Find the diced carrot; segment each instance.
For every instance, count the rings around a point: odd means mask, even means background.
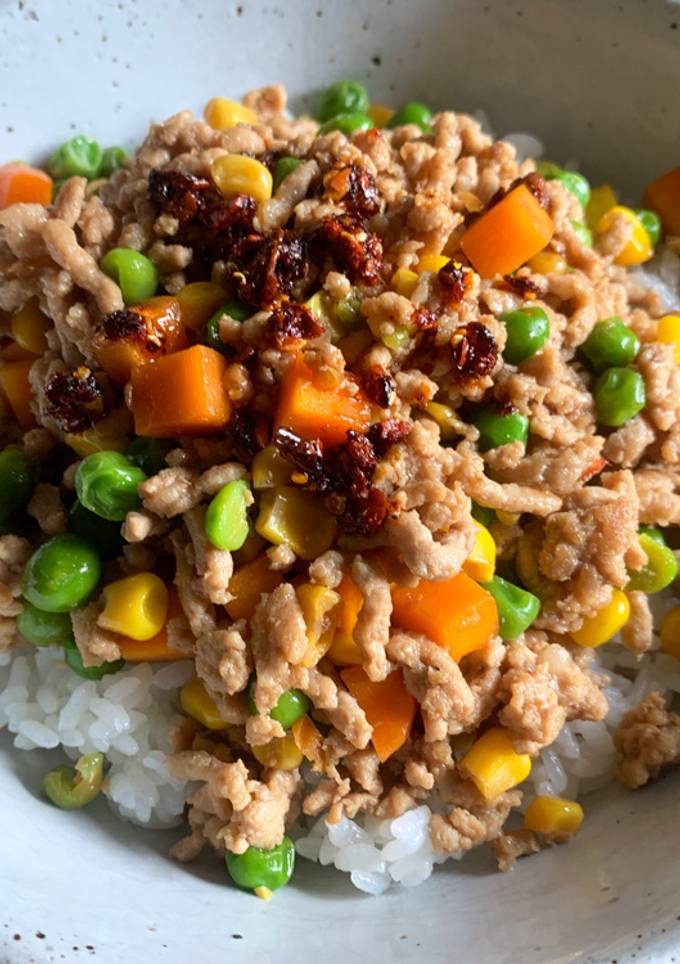
[[[359,614],[364,604],[364,598],[362,592],[356,585],[349,572],[345,572],[341,582],[336,589],[341,598],[336,627],[332,643],[327,655],[334,664],[339,666],[352,665],[360,665],[363,660],[362,654],[353,637]]]
[[[282,573],[269,567],[268,557],[264,553],[234,572],[229,583],[229,592],[235,597],[224,606],[232,620],[251,619],[263,593],[271,593],[282,581]]]
[[[29,372],[35,361],[35,357],[30,359],[11,362],[0,366],[0,384],[21,429],[25,431],[36,426],[36,420],[30,405],[33,397],[33,393],[29,380]]]
[[[221,305],[228,301],[229,296],[227,291],[217,283],[207,282],[193,282],[180,289],[176,296],[180,306],[182,324],[189,330],[198,331],[209,319]]]
[[[308,715],[303,715],[292,725],[291,729],[295,743],[298,749],[312,764],[314,769],[318,772],[322,770],[325,762],[323,750],[324,740],[323,736]]]
[[[223,381],[227,363],[220,353],[206,346],[197,346],[162,357],[153,363],[135,367],[132,372],[132,407],[137,435],[145,437],[165,438],[195,434],[209,434],[223,428],[229,420],[231,407]]]
[[[511,273],[546,247],[554,232],[554,224],[551,218],[525,185],[523,184],[508,193],[504,198],[481,215],[465,232],[460,240],[461,248],[477,272],[484,278]]]
[[[417,702],[407,689],[401,669],[394,670],[385,680],[378,682],[371,681],[361,666],[351,666],[341,671],[340,675],[351,695],[356,699],[373,729],[372,742],[379,759],[383,762],[404,744],[408,738],[417,708]]]
[[[8,207],[13,204],[22,202],[48,205],[52,202],[53,184],[51,177],[41,170],[19,162],[13,162],[0,166],[0,210]]]
[[[170,586],[168,594],[168,607],[165,625],[157,635],[146,641],[139,641],[123,636],[117,637],[122,658],[129,662],[154,662],[179,660],[188,658],[188,654],[170,646],[168,639],[167,626],[171,620],[184,614],[176,587]]]
[[[186,348],[188,343],[185,331],[180,318],[180,307],[177,299],[169,296],[157,296],[127,309],[142,319],[139,331],[132,325],[122,325],[119,333],[112,327],[109,334],[102,327],[95,333],[92,344],[93,354],[113,381],[118,384],[125,384],[130,378],[133,367],[155,361],[162,356]]]
[[[345,388],[325,388],[299,354],[284,374],[280,386],[275,428],[287,427],[305,439],[319,438],[324,444],[335,445],[345,442],[348,429],[364,432],[370,424],[370,405],[359,389],[354,396]]]
[[[580,480],[584,483],[596,476],[606,468],[610,462],[601,455],[597,455],[581,473]]]
[[[435,582],[421,581],[414,587],[395,587],[392,592],[393,611],[392,616],[393,624],[409,631],[424,634],[447,650],[454,660],[458,661],[467,654],[483,648],[498,631],[498,616],[496,604],[492,596],[465,573],[461,572],[451,579]]]
[[[645,205],[657,212],[661,219],[664,231],[670,234],[676,235],[680,234],[680,167],[677,167],[651,182],[646,189],[644,200]]]

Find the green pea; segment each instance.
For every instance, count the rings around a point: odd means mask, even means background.
[[[23,637],[37,646],[47,646],[61,644],[72,634],[72,628],[69,613],[59,613],[46,612],[35,607],[28,600],[23,600],[23,608],[16,621],[17,630]]]
[[[584,209],[587,205],[590,199],[591,189],[588,180],[581,174],[577,172],[569,171],[564,170],[554,163],[546,161],[540,161],[537,165],[538,172],[547,180],[556,180],[560,182],[564,188],[574,195],[579,201]]]
[[[408,346],[412,337],[412,334],[407,327],[401,326],[397,326],[391,333],[385,334],[380,336],[383,344],[391,350],[396,351],[402,350]]]
[[[125,454],[129,460],[149,477],[155,475],[167,467],[166,456],[170,446],[165,440],[137,437],[132,441]]]
[[[99,177],[109,178],[113,173],[124,165],[128,159],[127,154],[123,148],[118,146],[107,147],[103,152],[99,172]]]
[[[71,533],[64,533],[54,537],[39,547],[29,560],[24,570],[22,589],[24,597],[37,608],[52,613],[62,613],[69,612],[86,602],[94,591],[100,579],[101,567],[99,555],[91,544],[79,536]]]
[[[58,180],[78,175],[91,180],[98,176],[102,159],[102,150],[98,143],[85,135],[77,135],[63,143],[50,157],[47,165],[50,175]]]
[[[591,230],[583,223],[572,219],[571,224],[574,231],[577,235],[583,245],[592,248],[593,246],[593,235]]]
[[[657,593],[671,584],[678,574],[678,562],[672,550],[649,533],[644,532],[639,535],[639,544],[647,556],[647,561],[640,571],[628,570],[629,582],[625,589],[631,591],[635,590],[650,594]]]
[[[487,528],[493,524],[496,520],[496,516],[494,510],[488,507],[484,506],[472,501],[471,513],[473,518]]]
[[[105,676],[117,673],[125,667],[125,661],[122,659],[110,662],[105,662],[99,666],[84,667],[82,657],[75,641],[70,637],[64,644],[64,660],[66,664],[71,670],[84,679],[96,681],[101,679]]]
[[[208,507],[205,517],[205,532],[212,545],[221,550],[236,551],[242,547],[248,537],[250,529],[248,514],[248,508],[253,500],[249,484],[243,480],[233,480],[223,487],[215,496]]]
[[[6,448],[0,454],[0,526],[5,526],[16,520],[17,515],[21,514],[30,500],[33,488],[33,474],[25,455],[16,448]]]
[[[433,114],[424,104],[417,102],[409,102],[403,106],[391,117],[386,126],[391,129],[408,124],[414,124],[418,126],[426,133],[430,131]]]
[[[334,308],[335,316],[344,328],[349,329],[355,328],[362,322],[361,307],[361,297],[353,288],[350,292],[337,302]]]
[[[75,479],[76,491],[80,502],[89,510],[102,518],[113,521],[123,521],[128,512],[140,507],[141,499],[138,493],[138,486],[147,479],[146,474],[124,455],[117,452],[103,451],[87,456],[78,467]]]
[[[634,212],[646,231],[653,247],[656,247],[660,240],[662,228],[660,216],[655,212],[647,209],[639,209]]]
[[[341,114],[356,113],[365,114],[369,106],[369,98],[365,87],[358,82],[346,80],[342,80],[334,83],[324,90],[317,101],[316,110],[316,117],[319,122],[324,122]]]
[[[295,851],[293,843],[288,837],[284,837],[281,844],[269,850],[265,850],[251,846],[242,854],[237,854],[227,851],[226,858],[226,865],[234,884],[249,891],[259,887],[265,887],[273,891],[287,884],[293,873],[295,861]]]
[[[226,315],[240,322],[247,320],[252,314],[252,310],[249,306],[237,299],[231,299],[217,310],[205,324],[203,341],[209,346],[221,352],[228,351],[228,347],[222,340],[220,336],[220,321]]]
[[[139,252],[126,248],[116,248],[111,250],[101,259],[100,266],[102,271],[115,281],[120,287],[125,305],[136,304],[155,295],[158,287],[159,280],[157,268],[149,258]]]
[[[505,323],[507,335],[506,345],[503,351],[503,358],[510,364],[517,365],[540,350],[550,333],[550,327],[548,317],[545,311],[537,306],[532,306],[501,314],[500,319]]]
[[[640,350],[640,343],[634,332],[618,317],[612,317],[607,319],[597,322],[586,340],[581,346],[581,352],[586,356],[592,369],[598,372],[610,367],[625,367],[634,360]]]
[[[301,159],[290,156],[285,156],[278,159],[275,163],[273,171],[273,191],[275,192],[286,177],[290,174],[302,163]]]
[[[298,689],[290,689],[281,694],[274,708],[270,711],[269,716],[278,722],[286,729],[290,728],[293,724],[310,710],[311,703],[308,697]],[[251,715],[259,715],[255,702],[254,693],[256,682],[254,678],[249,685],[248,694],[248,708]]]
[[[529,419],[518,412],[511,412],[507,414],[501,414],[494,408],[490,406],[481,410],[474,421],[474,423],[480,433],[479,444],[480,451],[484,451],[517,441],[527,442],[529,430]]]
[[[499,631],[501,636],[505,640],[512,640],[516,638],[528,628],[538,616],[541,606],[539,598],[533,594],[513,584],[498,576],[494,576],[491,581],[481,584],[494,598],[497,607],[500,627]]]
[[[608,369],[599,376],[593,389],[597,420],[602,425],[618,427],[626,423],[644,408],[646,401],[645,384],[641,375],[629,368],[612,367]]]
[[[103,519],[98,515],[85,508],[77,498],[69,511],[68,527],[70,531],[82,537],[96,547],[102,558],[109,559],[115,558],[122,553],[123,541],[120,523]]]
[[[663,546],[667,546],[666,540],[660,529],[643,524],[639,526],[638,531],[640,535],[645,535],[654,540]]]
[[[104,757],[102,753],[97,752],[79,757],[74,767],[62,765],[48,772],[43,780],[43,791],[50,801],[61,809],[68,810],[80,809],[93,801],[98,795],[102,787],[104,767]]]
[[[331,118],[321,125],[318,130],[318,135],[324,135],[336,130],[348,135],[357,131],[370,129],[374,126],[372,121],[367,115],[360,113],[341,113]]]

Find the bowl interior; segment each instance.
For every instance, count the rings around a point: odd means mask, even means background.
[[[366,81],[376,100],[397,103],[410,99],[471,111],[482,106],[497,132],[533,131],[545,141],[547,157],[578,160],[595,183],[609,178],[634,200],[649,177],[679,162],[680,8],[658,0],[638,3],[583,0],[372,0],[242,0],[130,0],[70,3],[40,0],[29,3],[0,2],[0,158],[38,159],[74,132],[90,133],[104,143],[134,144],[149,124],[186,105],[198,110],[211,95],[235,95],[273,80],[287,83],[296,110],[326,83],[345,75]],[[211,859],[185,870],[163,856],[176,834],[145,832],[115,821],[103,803],[75,816],[46,808],[37,791],[48,757],[14,752],[5,733],[0,740],[0,810],[5,830],[0,836],[1,949],[12,964],[78,959],[88,952],[107,962],[155,959],[171,962],[298,962],[301,952],[323,953],[328,964],[348,960],[524,962],[664,959],[677,939],[676,915],[680,870],[672,855],[680,840],[676,811],[677,777],[634,796],[612,790],[586,802],[588,819],[576,844],[523,861],[511,875],[499,876],[484,853],[443,869],[417,891],[395,891],[378,900],[363,897],[338,876],[303,863],[294,883],[267,905],[229,887],[222,869]]]

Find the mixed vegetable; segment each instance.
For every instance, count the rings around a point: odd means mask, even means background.
[[[120,287],[125,309],[107,315],[92,344],[100,371],[76,373],[54,387],[54,416],[78,465],[66,532],[42,542],[25,566],[18,633],[37,646],[62,646],[66,665],[85,679],[99,679],[131,662],[183,659],[169,638],[168,623],[182,613],[178,592],[156,573],[142,572],[102,584],[103,563],[121,552],[120,523],[142,505],[138,486],[165,467],[171,439],[222,433],[233,421],[234,407],[224,382],[233,353],[227,338],[231,327],[245,324],[261,306],[243,290],[232,290],[214,281],[193,281],[172,294],[159,292],[159,270],[146,254],[122,246],[105,252],[99,267]],[[271,416],[275,440],[254,453],[250,478],[230,480],[211,496],[203,520],[207,546],[237,554],[226,610],[232,620],[250,620],[263,593],[272,592],[287,576],[268,565],[266,546],[289,546],[300,559],[310,562],[334,544],[340,522],[323,497],[332,488],[305,489],[312,473],[288,457],[287,437],[319,458],[357,436],[368,439],[377,419],[375,397],[350,373],[342,386],[324,379],[298,350],[282,376]],[[494,636],[513,641],[535,622],[542,605],[527,563],[498,575],[496,535],[520,520],[476,504],[475,544],[454,578],[391,587],[392,625],[432,639],[457,662],[484,648]],[[566,252],[549,248],[555,227],[536,186],[525,180],[469,220],[452,251],[423,253],[416,270],[397,268],[390,278],[391,289],[407,298],[428,272],[447,285],[461,284],[471,268],[483,279],[503,275],[512,288],[514,274],[526,264],[535,275],[570,272]],[[399,668],[378,682],[368,676],[354,634],[365,599],[348,570],[334,590],[295,577],[295,592],[305,623],[308,647],[303,667],[328,659],[372,726],[372,746],[383,763],[408,741],[419,707]],[[623,267],[647,262],[665,232],[680,234],[680,168],[657,179],[647,188],[644,210],[623,207],[608,184],[592,188],[583,175],[543,161],[537,169],[545,180],[559,181],[580,203],[583,218],[571,222],[578,244],[589,249],[620,220],[628,227],[628,240],[615,259]],[[580,347],[579,361],[589,373],[597,420],[604,431],[627,424],[646,405],[645,382],[635,365],[641,342],[620,317],[601,318]],[[46,172],[15,161],[0,168],[0,209],[19,202],[50,204],[67,178],[79,175],[96,187],[127,162],[125,152],[78,134],[51,154]],[[8,337],[0,350],[0,386],[22,431],[35,427],[30,369],[46,347],[51,324],[34,298],[9,318]],[[362,84],[342,80],[323,91],[314,109],[320,135],[413,125],[428,134],[434,115],[425,105],[411,101],[396,111],[371,102]],[[607,604],[570,635],[577,645],[593,648],[607,642],[625,625],[630,613],[629,591],[659,592],[677,576],[677,559],[658,530],[641,529],[639,540],[647,562]],[[319,761],[323,740],[309,696],[294,687],[283,693],[268,714],[286,733],[251,752],[263,766],[285,770]],[[208,185],[223,200],[247,197],[256,205],[268,200],[299,167],[301,158],[284,155],[267,164],[246,155],[224,154],[212,160]],[[492,726],[467,749],[459,764],[488,801],[522,782],[532,769],[529,755],[517,753],[507,730]],[[264,896],[287,883],[294,869],[294,846],[287,837],[275,849],[227,853],[227,868],[235,884]],[[25,511],[42,470],[11,445],[0,453],[0,525],[6,533],[28,524]],[[551,343],[551,321],[545,308],[529,304],[497,315],[505,331],[504,362],[520,369]],[[45,776],[44,792],[56,806],[73,810],[91,802],[101,791],[105,759],[96,752]],[[466,414],[482,453],[510,445],[530,446],[531,418],[510,407],[475,403]],[[335,300],[325,291],[314,292],[304,303],[304,324],[326,322],[347,355],[367,332],[354,289]],[[85,607],[99,591],[102,604],[96,623],[118,636],[121,659],[88,666],[74,640],[70,614]],[[544,833],[576,833],[584,814],[578,804],[555,797],[537,797],[525,813],[525,828]],[[226,725],[201,679],[193,678],[180,691],[183,711],[208,731],[223,731]],[[258,120],[245,106],[217,97],[205,107],[206,121],[219,131]],[[422,407],[439,424],[445,444],[459,434],[458,413],[436,398]],[[660,633],[664,650],[680,659],[680,606],[667,614]],[[382,328],[377,337],[394,352],[408,345],[418,329],[415,323]],[[661,317],[655,338],[673,346],[680,363],[680,315]],[[67,401],[76,392],[93,419],[72,416]],[[258,715],[254,677],[248,691],[248,713]],[[103,403],[125,388],[125,397],[103,412]]]

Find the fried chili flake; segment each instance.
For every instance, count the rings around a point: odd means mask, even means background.
[[[269,428],[267,420],[263,417],[247,411],[238,411],[233,418],[229,428],[229,435],[231,439],[233,455],[242,463],[249,465],[256,454],[269,444]]]
[[[471,322],[456,331],[451,341],[452,353],[452,359],[454,374],[459,383],[465,383],[482,377],[489,374],[493,369],[496,363],[498,355],[498,349],[493,335],[485,326],[478,322]]]
[[[68,433],[79,433],[92,426],[103,413],[103,395],[101,387],[90,370],[85,367],[81,367],[70,373],[59,373],[52,375],[45,386],[44,393],[46,401],[45,414],[53,418],[61,430]]]
[[[104,333],[108,339],[115,340],[134,338],[139,338],[146,333],[146,325],[143,316],[137,312],[129,309],[112,312],[103,318],[102,325]]]
[[[393,418],[384,420],[371,426],[368,432],[368,436],[378,457],[383,457],[386,453],[390,445],[403,441],[410,433],[412,428],[412,424],[405,420],[397,419]]]
[[[326,503],[330,511],[337,516],[339,525],[344,532],[367,535],[374,533],[382,523],[388,511],[387,501],[382,491],[373,486],[372,481],[379,460],[393,439],[402,438],[410,431],[410,424],[394,420],[388,420],[372,427],[368,436],[349,429],[345,443],[326,449],[319,440],[304,440],[289,429],[279,428],[274,437],[274,443],[281,455],[293,464],[305,477],[310,488],[327,496]]]
[[[507,189],[501,188],[495,193],[487,205],[486,210],[488,210],[500,202],[508,194],[513,190],[521,185],[525,185],[530,192],[542,207],[547,207],[548,200],[545,188],[545,179],[537,172],[532,172],[522,177],[518,178],[513,181]]]
[[[277,307],[271,314],[267,323],[266,334],[277,348],[281,349],[289,342],[316,338],[323,333],[323,327],[314,318],[309,310],[303,305],[293,302],[285,302]]]
[[[380,207],[378,193],[374,178],[365,168],[358,164],[352,163],[330,171],[324,176],[324,184],[326,195],[332,200],[343,204],[347,212],[359,218],[370,218],[378,212]]]
[[[365,394],[369,400],[380,407],[385,408],[389,406],[390,400],[395,388],[395,383],[391,376],[379,365],[373,365],[368,371],[364,372],[361,378],[361,386]]]
[[[376,284],[380,279],[383,251],[382,244],[378,236],[367,231],[361,220],[349,214],[328,216],[323,219],[314,236],[315,247],[321,255],[329,255],[345,273],[349,275],[352,282],[370,285]]]
[[[438,321],[436,315],[421,305],[415,307],[411,313],[410,318],[411,323],[422,333],[433,333],[437,331],[438,327]]]
[[[207,192],[215,194],[214,185],[207,179],[185,174],[179,171],[164,171],[152,170],[149,175],[149,195],[152,201],[160,205],[164,212],[176,218],[181,226],[187,224],[195,218],[205,203],[205,196]]]
[[[250,234],[234,246],[228,261],[228,266],[239,297],[255,307],[265,308],[275,304],[282,296],[290,294],[295,283],[304,279],[309,270],[310,264],[305,240],[290,230],[279,230],[267,237],[257,234]]]
[[[385,494],[376,487],[371,487],[365,496],[360,499],[347,498],[345,506],[338,518],[339,525],[346,534],[370,535],[375,533],[383,523],[388,513],[388,504]]]
[[[319,439],[305,440],[288,428],[280,427],[275,433],[273,442],[282,457],[288,460],[307,476],[308,480],[312,483],[322,492],[329,491],[324,464],[324,454],[322,445]]]
[[[473,279],[473,272],[456,260],[449,260],[438,272],[437,276],[443,303],[449,305],[453,305],[461,302],[471,287]]]
[[[504,275],[503,278],[504,287],[520,296],[525,300],[534,300],[540,292],[539,286],[528,277],[513,275]]]

